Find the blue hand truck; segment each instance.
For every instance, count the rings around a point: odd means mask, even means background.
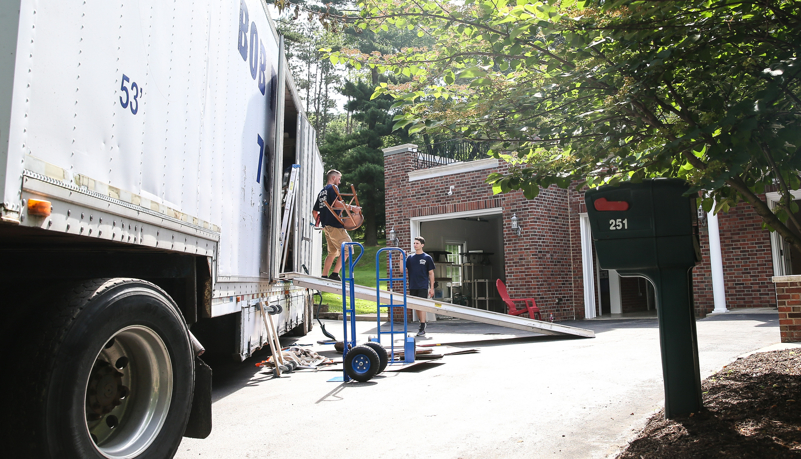
[[[329,381],[336,381],[347,382],[352,379],[361,382],[366,382],[374,376],[384,370],[388,362],[388,356],[386,351],[380,343],[370,342],[360,345],[356,344],[355,278],[353,269],[364,253],[364,248],[361,243],[346,242],[341,245],[341,254],[343,258],[347,254],[347,262],[343,262],[341,273],[343,312],[343,376],[330,379]],[[360,249],[360,253],[354,258],[353,249],[357,245]]]
[[[389,335],[390,345],[390,362],[395,364],[395,335],[402,335],[404,344],[404,363],[413,363],[415,359],[415,341],[413,337],[408,337],[407,298],[407,288],[405,270],[401,268],[399,277],[393,276],[393,252],[399,252],[401,265],[405,265],[406,259],[406,254],[404,250],[399,248],[382,248],[376,254],[376,281],[377,325],[377,339],[380,344],[382,335]],[[393,282],[402,282],[402,302],[395,305],[392,290]],[[387,252],[388,260],[387,278],[380,277],[380,256],[382,252]],[[381,304],[380,288],[382,281],[386,281],[390,292],[388,304]],[[403,331],[395,331],[394,314],[396,309],[400,309],[403,317]],[[389,321],[389,331],[381,331],[381,312],[383,307],[387,309]]]

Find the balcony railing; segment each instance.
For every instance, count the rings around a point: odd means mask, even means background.
[[[480,142],[465,140],[450,140],[429,144],[424,144],[418,151],[416,165],[416,169],[423,169],[450,164],[457,162],[467,162],[482,159],[489,158],[488,151],[490,147],[489,142]]]

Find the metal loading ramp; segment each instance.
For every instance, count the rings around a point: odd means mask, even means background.
[[[566,335],[589,338],[594,338],[594,332],[590,330],[516,316],[447,303],[439,302],[435,300],[407,296],[407,307],[418,311],[425,312],[515,329],[548,335]],[[342,294],[342,284],[338,282],[294,272],[289,272],[282,275],[284,279],[291,280],[296,286],[337,294]],[[372,301],[376,301],[376,291],[374,287],[355,285],[354,290],[354,296],[359,299]],[[396,302],[402,302],[402,294],[381,290],[381,304],[388,304],[391,293]]]

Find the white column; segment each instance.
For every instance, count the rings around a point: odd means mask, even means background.
[[[622,314],[622,306],[620,284],[620,277],[616,270],[608,270],[609,276],[610,309],[611,314]]]
[[[584,290],[585,319],[596,318],[595,283],[595,276],[593,260],[591,231],[588,214],[580,214],[580,228],[582,256],[582,266]]]
[[[725,291],[719,229],[718,218],[711,210],[707,215],[710,256],[710,267],[713,287],[714,307],[712,314],[723,313],[728,312],[726,305],[725,295]]]

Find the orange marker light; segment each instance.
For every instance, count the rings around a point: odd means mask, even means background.
[[[46,217],[51,215],[52,206],[51,202],[42,200],[28,199],[27,206],[28,214],[31,215],[43,216]]]

